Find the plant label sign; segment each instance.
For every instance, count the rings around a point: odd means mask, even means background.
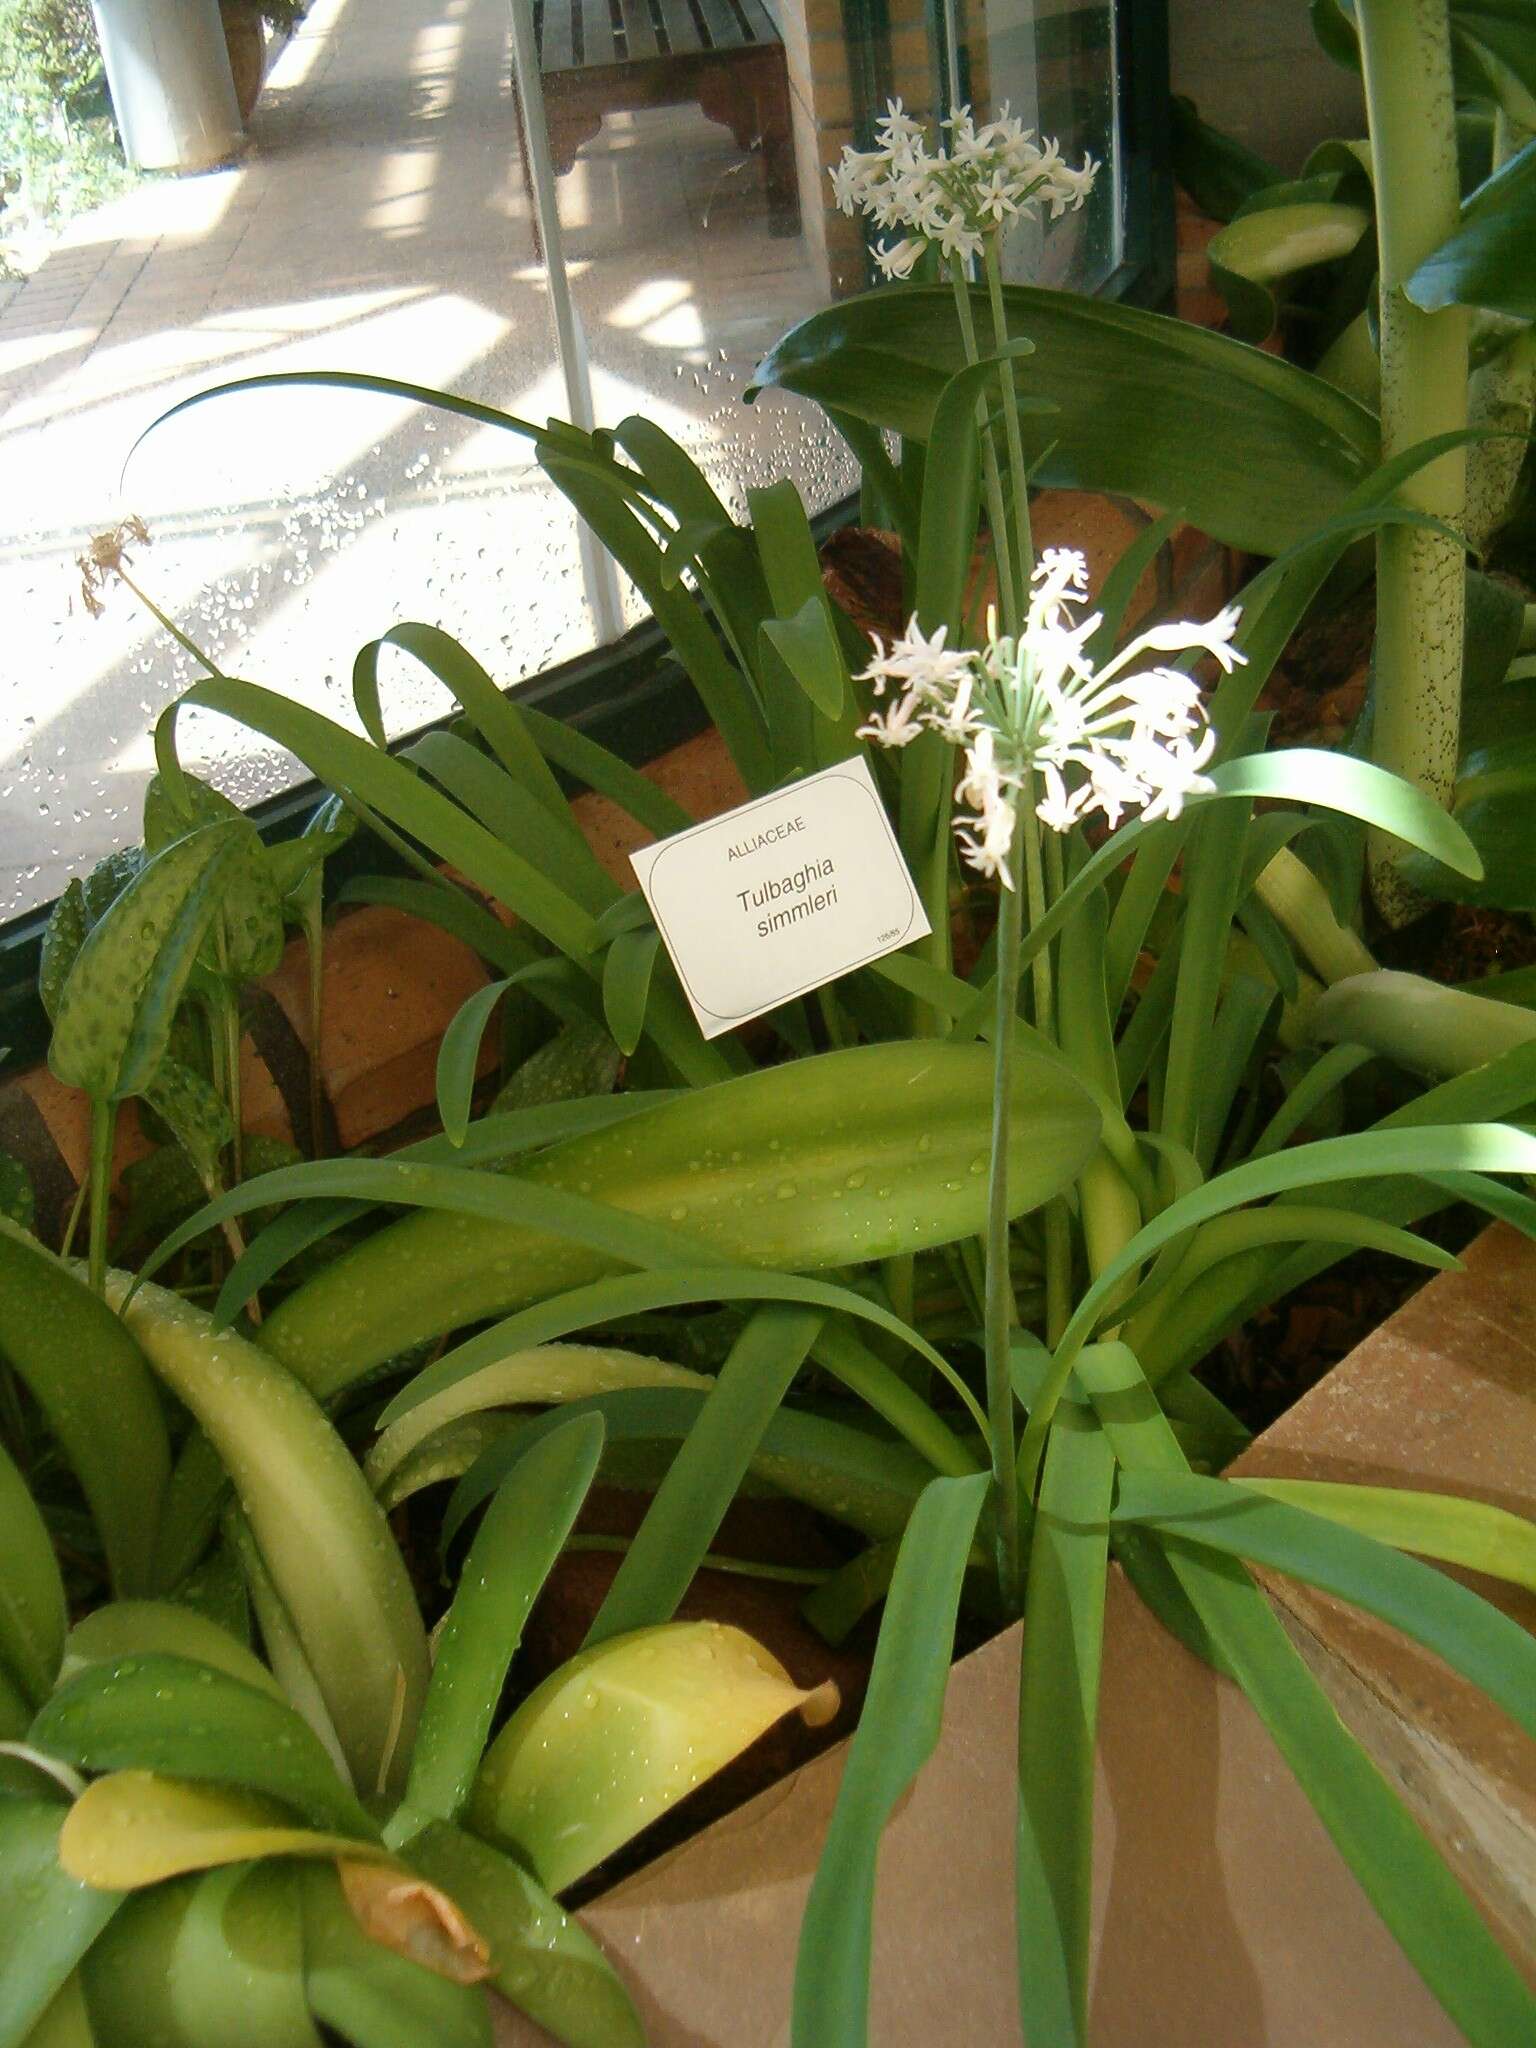
[[[631,863],[704,1036],[709,1039],[929,934],[931,928],[866,762],[857,756],[631,854]]]

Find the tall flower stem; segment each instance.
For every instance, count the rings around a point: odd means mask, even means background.
[[[1019,630],[1019,597],[1009,545],[1009,526],[992,432],[986,423],[986,403],[978,401],[977,409],[984,483],[998,582],[999,604],[1005,632],[1011,635]],[[969,280],[960,258],[951,259],[953,290],[968,363],[975,364],[981,360],[970,296]]]
[[[1028,591],[1034,564],[1032,534],[1028,499],[1028,476],[1024,456],[1017,394],[1011,365],[1005,362],[1000,369],[1002,404],[1012,492],[1012,532],[1016,584],[1021,591]],[[994,350],[1001,352],[1008,338],[999,249],[1001,232],[987,234],[984,245],[984,266],[992,320]]]
[[[1008,1174],[1009,1131],[1014,1043],[1020,973],[1024,871],[1028,865],[1023,847],[1016,844],[1010,855],[1012,886],[1000,889],[997,935],[996,1011],[994,1045],[994,1095],[989,1179],[984,1327],[987,1401],[996,1502],[999,1585],[1006,1612],[1019,1613],[1023,1595],[1014,1405],[1010,1357],[1011,1332],[1016,1316],[1010,1269]]]

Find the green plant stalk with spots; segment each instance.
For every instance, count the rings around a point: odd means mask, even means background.
[[[1377,201],[1382,454],[1384,460],[1434,436],[1466,429],[1468,411],[1468,309],[1457,305],[1426,312],[1409,300],[1405,287],[1421,263],[1457,231],[1460,203],[1447,0],[1357,0],[1358,22]],[[1374,759],[1449,807],[1455,780],[1459,739],[1464,601],[1464,553],[1459,541],[1418,528],[1391,526],[1378,534]],[[1465,515],[1467,456],[1464,446],[1447,451],[1403,484],[1405,501],[1458,529]],[[1399,877],[1400,847],[1382,836],[1373,843],[1372,878],[1377,903],[1391,924],[1408,921],[1416,902]]]

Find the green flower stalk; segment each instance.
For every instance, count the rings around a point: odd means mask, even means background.
[[[1202,772],[1217,743],[1193,679],[1178,668],[1137,666],[1146,654],[1204,651],[1228,673],[1245,658],[1232,644],[1239,614],[1231,607],[1206,624],[1183,622],[1154,626],[1097,670],[1084,651],[1101,619],[1071,615],[1088,595],[1087,561],[1073,550],[1048,549],[1033,574],[1030,602],[1021,632],[975,650],[949,649],[944,628],[926,636],[916,620],[861,676],[883,702],[860,735],[899,749],[929,730],[964,748],[965,769],[955,793],[963,811],[955,827],[966,863],[1000,881],[993,1127],[988,1205],[985,1337],[988,1409],[1003,1597],[1012,1610],[1022,1603],[1022,1574],[1009,1332],[1017,1319],[1009,1277],[1008,1182],[1010,1080],[1018,1006],[1024,898],[1034,922],[1048,906],[1038,827],[1062,834],[1096,812],[1113,827],[1132,809],[1148,819],[1178,817],[1186,798],[1212,787]],[[1052,1030],[1049,1006],[1036,1016],[1037,1029]]]

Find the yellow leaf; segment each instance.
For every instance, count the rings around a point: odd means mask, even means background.
[[[775,1658],[742,1631],[718,1622],[672,1623],[616,1637],[578,1654],[541,1685],[516,1713],[488,1750],[468,1811],[471,1828],[524,1858],[546,1889],[557,1893],[591,1869],[796,1708],[812,1726],[829,1720],[839,1705],[835,1685],[802,1692]]]
[[[377,1860],[387,1855],[378,1845],[304,1828],[279,1802],[246,1792],[195,1783],[142,1770],[124,1770],[96,1780],[70,1808],[59,1838],[59,1862],[66,1873],[80,1882],[108,1890],[133,1890],[185,1873],[272,1856],[341,1857]]]

